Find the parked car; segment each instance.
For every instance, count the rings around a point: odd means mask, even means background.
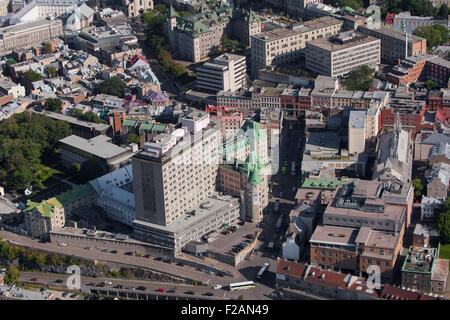
[[[71,295],[70,294],[70,298],[76,298],[79,296],[77,295],[79,294],[75,293]]]
[[[62,295],[62,297],[66,297],[68,294],[68,292],[63,292]]]
[[[170,290],[168,290],[167,293],[174,293],[177,291],[173,289]]]
[[[124,288],[127,290],[136,290],[136,288],[132,286],[128,286]]]
[[[66,247],[69,246],[65,243],[61,242],[62,243],[58,243],[58,246]]]
[[[109,250],[107,249],[102,249],[101,252],[109,252]]]
[[[195,293],[192,291],[187,291],[183,293],[187,294],[192,295]]]
[[[126,252],[125,255],[133,255],[133,252]]]
[[[139,286],[138,285],[137,290],[145,291],[146,289],[147,288],[143,286]]]
[[[112,285],[112,282],[110,281],[104,281],[104,284],[107,285]]]
[[[116,250],[111,250],[110,253],[115,254],[117,254],[118,251]]]
[[[88,250],[92,250],[92,247],[86,247],[83,249]]]
[[[175,265],[179,266],[184,266],[184,264],[180,262]]]
[[[92,282],[87,284],[85,285],[87,286],[95,286],[96,284]]]
[[[122,289],[125,287],[122,285],[117,285],[112,288],[116,289]]]
[[[151,255],[147,254],[143,256],[146,258],[151,258]]]
[[[202,294],[205,296],[213,296],[213,293],[207,292]]]
[[[104,287],[105,285],[105,283],[100,283],[95,286],[99,287]]]

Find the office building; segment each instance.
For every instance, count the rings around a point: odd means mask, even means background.
[[[133,159],[133,189],[135,194],[136,210],[136,219],[134,223],[136,228],[140,226],[144,227],[149,223],[166,227],[205,200],[207,196],[213,192],[215,187],[218,165],[219,132],[210,122],[209,116],[206,112],[195,111],[182,118],[182,129],[178,129],[170,134],[160,134],[144,145],[144,150]]]
[[[138,152],[138,146],[133,144],[126,148],[120,147],[110,142],[112,139],[106,136],[100,135],[88,140],[75,135],[71,135],[59,141],[59,146],[61,150],[61,159],[64,166],[68,167],[75,163],[81,164],[91,159],[98,161],[103,167],[109,171],[112,171],[130,163],[132,157]]]
[[[269,66],[275,66],[295,62],[304,54],[303,50],[309,41],[325,37],[330,37],[340,32],[343,22],[331,17],[322,17],[317,19],[301,23],[294,24],[287,28],[279,28],[266,31],[251,37],[251,60],[252,74],[256,76],[259,70],[265,69]]]
[[[63,35],[63,28],[61,20],[38,20],[36,21],[23,23],[6,27],[0,28],[0,55],[3,56],[11,53],[15,50],[22,48],[27,49],[35,46],[39,46],[44,42]]]
[[[246,82],[246,57],[228,53],[226,53],[206,63],[196,69],[197,77],[197,87],[209,91],[216,92],[224,90],[233,92],[243,87]]]
[[[426,39],[421,38],[413,35],[408,35],[408,53],[406,58],[406,44],[405,46],[406,37],[403,32],[391,28],[381,27],[376,29],[372,29],[367,26],[360,26],[357,30],[361,33],[374,37],[381,40],[381,61],[384,62],[396,64],[399,59],[404,59],[411,56],[420,55],[426,53]]]
[[[306,43],[306,67],[316,73],[332,77],[336,77],[344,75],[363,65],[366,65],[373,69],[377,70],[380,62],[380,40],[373,37],[350,31],[332,37],[313,40]]]
[[[350,154],[357,154],[361,153],[365,151],[365,145],[366,139],[365,135],[366,131],[365,126],[366,115],[366,111],[351,111],[350,113],[348,127],[348,138],[349,150],[348,148]]]

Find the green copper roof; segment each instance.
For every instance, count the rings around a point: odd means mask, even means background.
[[[136,125],[136,121],[132,120],[125,120],[123,124],[124,127],[134,127]]]
[[[140,132],[151,132],[151,131],[153,127],[155,125],[150,123],[150,124],[145,123],[141,125],[139,129]]]
[[[37,209],[43,217],[52,217],[54,212],[55,208],[61,208],[78,200],[84,199],[95,191],[89,183],[83,185],[77,186],[70,190],[54,197],[43,201],[39,203],[28,200],[27,203],[27,208],[23,211],[30,214],[34,209]]]

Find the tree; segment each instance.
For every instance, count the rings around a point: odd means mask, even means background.
[[[32,70],[28,70],[28,71],[24,73],[24,78],[30,82],[32,82],[39,81],[43,79],[41,75],[38,73]]]
[[[370,67],[366,65],[362,65],[355,70],[351,71],[348,76],[344,81],[344,84],[348,90],[357,90],[366,91],[370,89],[372,85],[373,79],[373,71]]]
[[[443,3],[440,8],[439,11],[439,17],[446,18],[448,17],[449,13],[449,9],[447,4],[445,3]]]
[[[447,198],[445,202],[441,205],[439,209],[437,210],[435,218],[435,225],[443,243],[450,243],[450,198]]]
[[[79,118],[83,115],[83,111],[81,109],[73,108],[71,114],[74,117]]]
[[[81,165],[78,163],[73,163],[68,169],[68,171],[67,171],[69,175],[74,175],[79,173],[81,169]]]
[[[87,161],[86,161],[81,165],[80,172],[82,183],[85,183],[96,178],[105,174],[106,174],[106,171],[102,165],[96,160],[91,159]]]
[[[99,84],[96,88],[96,93],[102,93],[116,96],[122,98],[124,97],[124,90],[126,86],[126,85],[121,79],[119,76],[115,76],[106,80]]]
[[[8,58],[6,61],[6,65],[9,66],[14,64],[18,62],[13,58]]]
[[[56,67],[51,66],[47,66],[45,69],[45,71],[50,78],[52,78],[56,77],[57,73],[56,69],[54,68]]]
[[[412,182],[415,192],[415,197],[417,198],[421,198],[422,194],[423,186],[420,180],[421,179],[415,178],[417,179],[412,180]]]
[[[60,99],[56,98],[47,98],[45,102],[43,108],[46,110],[60,113],[62,109],[62,102]]]
[[[139,144],[140,140],[140,137],[137,135],[133,133],[129,133],[126,138],[126,144],[128,145],[132,143],[134,143]]]
[[[4,282],[11,285],[12,284],[19,278],[20,274],[19,270],[12,264],[8,266],[6,275],[5,276]]]
[[[53,47],[51,43],[50,42],[46,42],[44,46],[44,49],[46,53],[52,53],[53,51]]]
[[[441,88],[441,86],[437,82],[430,80],[426,80],[425,83],[425,85],[428,91],[437,90]]]
[[[440,45],[446,44],[450,39],[450,33],[447,27],[439,24],[433,24],[435,25],[423,26],[415,29],[413,33],[417,36],[427,39],[427,48],[430,52],[435,46]]]

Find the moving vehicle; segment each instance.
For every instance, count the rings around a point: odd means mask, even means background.
[[[173,289],[172,289],[168,291],[166,292],[168,293],[173,293],[177,292]]]
[[[63,280],[59,279],[55,280],[55,283],[63,283]]]
[[[257,280],[261,280],[265,272],[269,267],[269,264],[268,263],[264,263],[264,264],[258,272],[256,278]]]
[[[214,286],[213,289],[218,290],[216,289],[221,289],[222,287],[222,285],[218,284]]]
[[[157,291],[160,292],[165,292],[166,290],[162,288],[158,288]]]
[[[137,290],[145,291],[146,289],[147,288],[143,286],[139,286],[138,285]]]
[[[187,294],[192,295],[195,293],[192,291],[187,291],[183,293]]]
[[[96,284],[92,282],[87,284],[85,285],[87,286],[95,286]]]
[[[114,286],[114,289],[122,289],[125,287],[122,285],[118,285]]]
[[[285,175],[286,173],[286,166],[283,166],[282,169],[282,175]]]
[[[92,247],[86,247],[83,249],[88,250],[92,250]]]
[[[109,285],[113,284],[112,283],[111,281],[104,281],[104,284]]]
[[[296,165],[295,161],[292,161],[291,168],[291,175],[295,176],[296,174]]]
[[[246,282],[231,283],[229,287],[230,289],[230,291],[241,290],[251,289],[255,288],[255,285],[253,281],[244,281]]]
[[[213,296],[213,293],[207,292],[205,293],[204,293],[201,295],[208,296]]]

